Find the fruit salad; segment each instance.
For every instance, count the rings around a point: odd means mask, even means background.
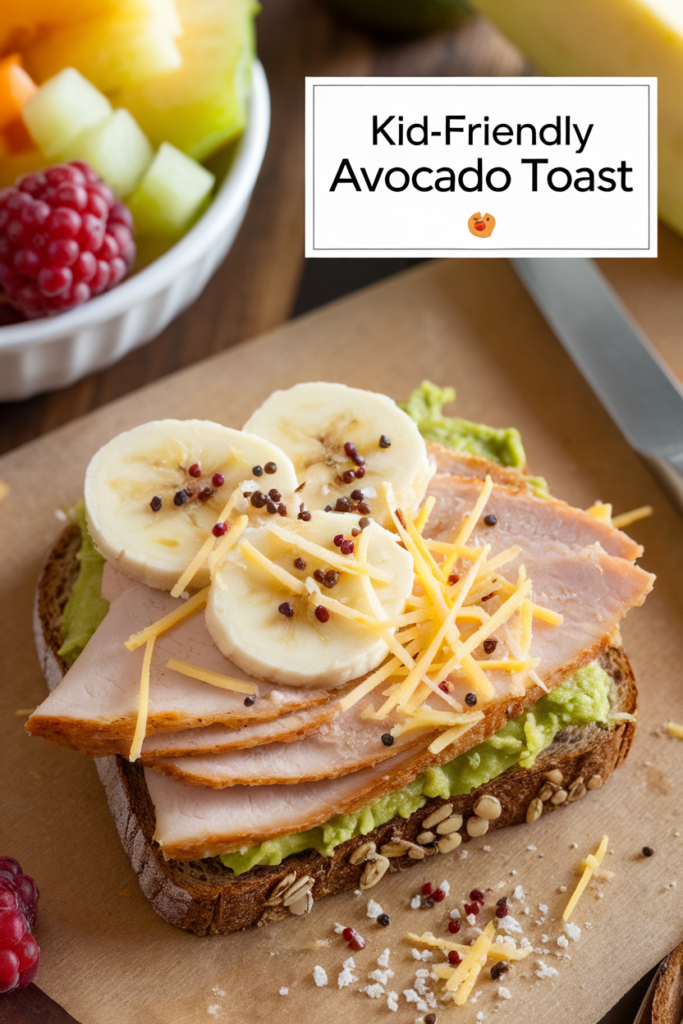
[[[64,312],[114,286],[132,269],[133,237],[148,261],[177,241],[209,206],[217,176],[202,163],[238,138],[245,127],[254,49],[253,0],[28,0],[4,13],[0,23],[0,301],[29,319]],[[92,214],[88,204],[61,203],[51,180],[70,173],[77,189],[102,188],[116,230],[110,230],[104,211],[98,211],[109,237],[121,242],[99,254],[82,223],[76,231],[74,215]],[[55,260],[46,249],[70,249]],[[54,218],[74,223],[53,230]],[[46,187],[53,198],[45,200]]]

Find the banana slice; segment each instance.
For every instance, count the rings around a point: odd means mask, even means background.
[[[235,488],[241,484],[245,491],[277,492],[281,500],[256,507],[239,496],[239,511],[247,511],[256,522],[274,518],[284,521],[276,512],[282,504],[292,515],[298,507],[294,494],[297,484],[294,468],[287,456],[268,440],[209,421],[167,419],[144,424],[114,438],[98,451],[89,464],[85,481],[85,501],[88,526],[98,551],[128,575],[158,589],[171,590],[207,538]],[[196,573],[191,586],[199,588],[210,582],[206,565]]]
[[[268,439],[283,449],[293,462],[301,485],[300,499],[310,511],[331,506],[334,511],[347,512],[361,504],[361,514],[371,514],[380,525],[388,527],[392,519],[381,485],[390,481],[399,506],[409,515],[414,516],[422,500],[432,471],[427,456],[425,443],[412,419],[385,395],[330,383],[304,383],[272,394],[246,423],[244,429]]]
[[[388,649],[377,628],[373,602],[366,592],[370,585],[389,619],[402,613],[413,583],[413,565],[409,553],[398,545],[396,536],[371,522],[360,536],[357,515],[319,512],[312,512],[310,521],[272,522],[262,528],[246,530],[242,540],[216,567],[206,610],[206,625],[219,650],[250,675],[284,685],[337,687],[374,669],[384,658]],[[344,537],[341,547],[334,543]]]

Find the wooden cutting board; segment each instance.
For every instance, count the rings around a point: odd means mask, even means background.
[[[505,261],[455,260],[427,264],[120,400],[1,459],[0,475],[12,488],[0,510],[0,614],[3,660],[0,715],[2,852],[16,856],[41,887],[38,936],[43,956],[37,983],[83,1024],[203,1024],[210,1022],[367,1022],[387,1020],[387,1002],[360,992],[383,949],[391,948],[389,989],[398,992],[400,1010],[388,1020],[412,1023],[420,1008],[401,993],[414,987],[417,967],[404,934],[429,929],[445,935],[446,911],[475,886],[511,897],[517,884],[525,890],[524,900],[510,903],[528,938],[541,950],[504,978],[509,1000],[485,971],[468,1006],[438,1010],[438,1022],[484,1020],[592,1024],[646,971],[683,939],[683,833],[678,797],[683,780],[683,745],[661,732],[665,719],[683,720],[683,587],[683,524],[636,455],[632,453],[543,322]],[[584,507],[599,499],[612,501],[617,512],[650,503],[656,514],[631,530],[647,551],[641,563],[659,576],[653,595],[625,620],[624,639],[640,683],[641,709],[638,736],[628,762],[609,785],[548,819],[471,842],[466,849],[393,876],[371,893],[391,916],[391,926],[382,930],[366,916],[367,895],[344,894],[315,904],[311,915],[232,936],[201,938],[172,929],[153,914],[122,851],[93,766],[85,757],[24,734],[21,712],[38,704],[46,693],[33,647],[31,619],[34,588],[41,562],[61,528],[54,511],[79,499],[87,461],[99,446],[120,430],[156,417],[211,417],[238,428],[271,390],[305,380],[337,380],[404,398],[424,378],[458,388],[457,412],[470,419],[520,427],[533,471],[545,474],[554,493]],[[606,269],[657,345],[682,370],[678,339],[683,310],[683,245],[668,236],[659,261],[612,261]],[[604,832],[611,836],[607,865],[616,877],[587,890],[574,917],[583,934],[566,949],[557,945],[559,918],[582,857],[595,849]],[[349,951],[333,928],[335,921],[358,928],[368,944],[355,958],[358,981],[340,992],[336,980]],[[451,882],[450,898],[430,910],[410,910],[409,901],[425,880]],[[538,959],[559,971],[557,977],[538,979]],[[313,966],[325,968],[330,985],[315,986]],[[642,846],[654,846],[656,856],[643,858]]]

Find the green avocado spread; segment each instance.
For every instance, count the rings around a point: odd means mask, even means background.
[[[451,388],[441,388],[426,380],[412,393],[407,402],[399,405],[416,423],[425,440],[436,442],[457,452],[464,452],[490,460],[505,466],[523,470],[526,464],[526,457],[519,431],[514,428],[498,429],[459,418],[443,415],[443,406],[455,400],[455,391]]]
[[[553,690],[517,719],[511,720],[495,735],[441,767],[431,768],[401,789],[356,812],[337,816],[310,830],[269,840],[256,846],[220,856],[223,864],[239,875],[258,865],[276,865],[289,855],[313,848],[324,856],[331,856],[337,846],[356,835],[366,833],[398,816],[408,818],[430,798],[449,798],[468,793],[514,766],[531,767],[539,753],[552,742],[560,730],[593,722],[611,728],[610,709],[611,679],[595,661],[573,673],[563,685]],[[424,438],[453,449],[479,456],[509,467],[524,469],[526,459],[519,432],[513,428],[497,429],[444,415],[441,408],[456,397],[452,388],[441,389],[426,380],[401,407],[414,419]],[[82,542],[78,556],[80,572],[64,609],[63,643],[58,654],[71,666],[106,615],[109,604],[100,594],[104,560],[95,548],[87,528],[84,505],[81,500],[71,512],[71,519],[80,527]]]
[[[104,559],[97,551],[87,529],[84,501],[80,501],[71,511],[70,516],[81,532],[81,546],[77,556],[80,563],[80,571],[63,611],[63,631],[64,641],[58,653],[68,666],[72,665],[104,618],[109,608],[109,604],[101,595],[101,587],[104,564]]]
[[[356,835],[366,833],[398,816],[408,818],[431,797],[449,798],[467,793],[516,765],[527,768],[533,765],[538,754],[551,743],[559,731],[570,726],[579,726],[594,722],[610,727],[610,677],[594,662],[573,673],[565,684],[547,694],[519,718],[510,721],[498,733],[443,766],[429,769],[403,788],[356,812],[336,816],[325,824],[306,831],[266,841],[242,852],[223,854],[220,861],[239,875],[258,865],[278,865],[286,856],[313,848],[324,856],[331,856],[335,847]]]

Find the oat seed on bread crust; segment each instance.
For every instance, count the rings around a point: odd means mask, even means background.
[[[310,851],[293,855],[276,867],[258,867],[237,877],[216,857],[194,861],[166,861],[154,838],[154,814],[141,767],[115,755],[98,759],[96,763],[121,840],[144,892],[157,914],[169,923],[199,935],[227,933],[289,916],[290,911],[283,906],[265,906],[274,889],[291,872],[313,878],[313,900],[358,887],[367,862],[351,863],[349,858],[358,847],[373,842],[379,853],[384,845],[394,852],[405,842],[408,852],[390,858],[389,872],[401,871],[423,856],[441,856],[436,844],[426,847],[416,843],[425,819],[447,801],[432,798],[407,820],[399,817],[364,836],[358,836],[339,846],[329,859]],[[475,805],[485,793],[499,799],[502,810],[500,816],[488,822],[488,830],[526,822],[528,806],[548,784],[547,772],[560,769],[568,798],[560,804],[542,800],[544,814],[591,793],[590,780],[600,777],[602,785],[627,756],[635,731],[635,723],[626,721],[610,732],[594,724],[565,729],[539,757],[532,769],[513,768],[466,796],[453,798],[451,815],[462,815],[465,822],[473,815]],[[57,653],[62,641],[62,610],[79,571],[76,556],[81,540],[77,527],[66,527],[48,558],[38,584],[35,608],[35,634],[40,659],[49,688],[53,688],[67,669]],[[614,681],[616,710],[633,714],[638,703],[634,677],[618,636],[598,654],[599,661]],[[454,849],[449,833],[436,837],[448,849]],[[463,824],[463,842],[469,839]]]

